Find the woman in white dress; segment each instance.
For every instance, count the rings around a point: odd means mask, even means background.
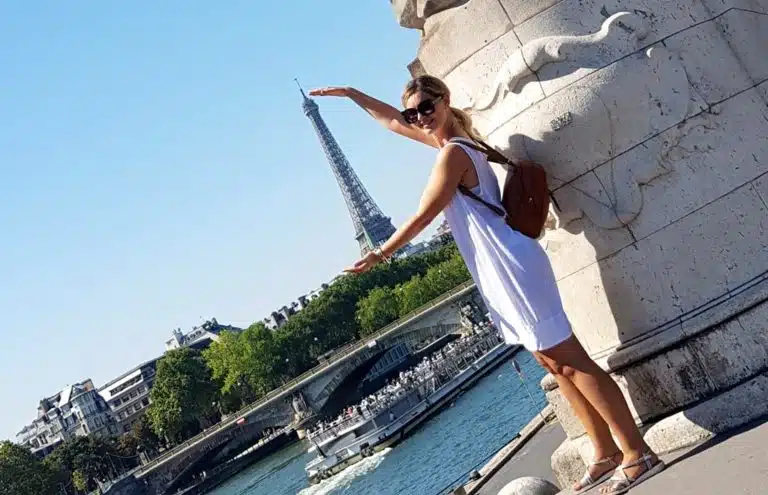
[[[468,145],[479,139],[473,129],[468,115],[450,106],[450,92],[443,82],[431,76],[420,76],[406,86],[402,99],[405,110],[401,111],[348,86],[312,90],[311,95],[348,97],[391,131],[438,149],[438,156],[416,214],[406,222],[382,245],[347,269],[350,273],[362,273],[379,263],[388,261],[393,254],[423,231],[440,213],[444,213],[460,252],[490,312],[491,318],[509,343],[523,345],[532,352],[540,364],[556,378],[560,389],[582,422],[593,444],[595,457],[581,481],[573,487],[576,492],[586,491],[614,475],[600,490],[600,494],[620,494],[663,469],[664,465],[645,443],[622,394],[612,378],[590,358],[574,335],[563,307],[549,259],[537,241],[511,229],[502,217],[480,202],[460,192],[459,186],[465,187],[490,204],[501,207],[498,183],[485,155]]]

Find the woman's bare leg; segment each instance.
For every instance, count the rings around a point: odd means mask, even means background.
[[[545,356],[534,352],[534,356],[541,365],[554,376],[558,383],[559,389],[571,406],[584,428],[593,445],[594,455],[595,460],[611,458],[619,465],[622,461],[622,454],[612,435],[608,424],[570,380],[563,375],[556,373],[554,369],[550,367],[550,362]],[[594,479],[598,479],[616,466],[609,463],[592,465],[589,470],[590,476]],[[577,491],[583,488],[582,482],[576,482],[572,488]]]
[[[624,455],[623,463],[627,464],[639,459],[650,450],[643,438],[632,416],[627,403],[618,386],[609,375],[592,360],[574,336],[568,340],[552,348],[538,353],[553,371],[556,377],[561,376],[572,384],[606,423],[614,434]],[[642,465],[625,470],[629,476],[634,477],[642,473],[645,469]],[[571,400],[566,394],[571,393],[563,391],[567,399]],[[575,410],[579,407],[573,404]],[[594,424],[594,420],[587,419]]]

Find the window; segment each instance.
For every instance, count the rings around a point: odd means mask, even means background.
[[[149,404],[149,399],[148,397],[144,397],[141,402],[143,406],[147,407]]]
[[[139,375],[119,386],[114,388],[115,389],[110,390],[110,395],[113,396],[130,387],[137,383],[142,379],[141,375]]]
[[[119,407],[122,402],[120,398],[117,399],[116,399],[112,402],[112,406],[115,407]]]

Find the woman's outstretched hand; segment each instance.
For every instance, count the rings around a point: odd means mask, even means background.
[[[353,88],[349,87],[326,87],[324,88],[319,88],[310,90],[309,94],[312,96],[327,96],[346,97],[350,97],[354,90]]]
[[[346,273],[351,273],[358,274],[363,273],[371,269],[377,264],[381,262],[381,259],[374,252],[369,252],[368,254],[359,260],[353,265],[343,270]]]

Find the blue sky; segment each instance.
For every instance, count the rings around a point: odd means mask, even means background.
[[[306,86],[352,85],[396,104],[418,46],[418,33],[398,27],[388,1],[201,2],[188,0],[154,3],[0,2],[0,222],[0,310],[4,321],[0,351],[1,395],[0,438],[10,438],[34,417],[38,400],[67,385],[89,377],[99,385],[144,360],[160,355],[173,327],[188,329],[208,318],[245,326],[333,277],[357,258],[358,250],[344,202],[308,120],[302,114],[295,76]],[[387,133],[349,101],[322,99],[321,110],[353,166],[385,213],[398,225],[415,209],[434,155],[430,150]]]

